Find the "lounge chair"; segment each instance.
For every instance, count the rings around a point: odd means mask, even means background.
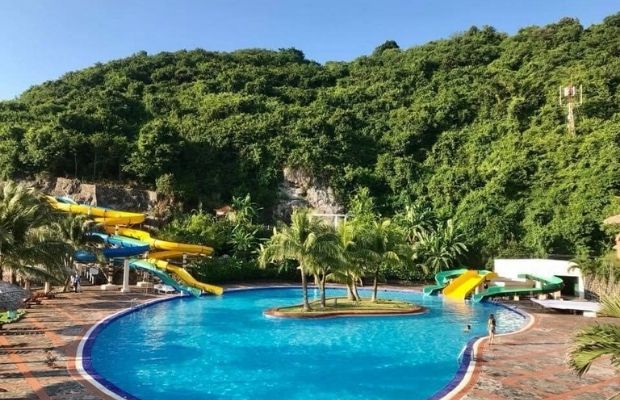
[[[176,289],[173,287],[169,285],[163,284],[157,284],[153,287],[158,293],[163,294],[167,294],[176,292]]]

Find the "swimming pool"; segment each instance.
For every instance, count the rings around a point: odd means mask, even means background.
[[[486,335],[486,319],[489,313],[496,313],[499,333],[517,330],[525,323],[525,317],[509,309],[488,303],[471,304],[444,301],[436,297],[424,297],[418,292],[393,291],[381,292],[380,297],[408,300],[427,307],[430,311],[421,315],[390,317],[358,317],[311,320],[280,319],[265,317],[262,312],[267,308],[300,303],[301,291],[295,287],[274,289],[228,292],[222,297],[178,298],[139,309],[98,326],[84,347],[83,362],[85,369],[100,382],[125,398],[152,399],[270,399],[276,396],[283,399],[423,399],[432,398],[450,383],[459,368],[459,355],[466,344],[476,337]],[[330,289],[328,295],[345,295],[343,290]],[[466,324],[472,324],[471,332],[462,332]],[[318,292],[310,291],[312,295],[318,297]]]

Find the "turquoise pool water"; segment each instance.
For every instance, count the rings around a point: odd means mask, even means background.
[[[381,292],[379,297],[409,300],[429,308],[429,312],[422,315],[391,317],[338,318],[318,320],[290,320],[265,317],[262,310],[272,307],[300,303],[301,289],[287,288],[230,292],[221,297],[181,298],[143,308],[115,320],[103,327],[92,344],[90,369],[131,397],[148,400],[171,399],[320,399],[426,399],[432,397],[454,378],[458,368],[458,357],[465,344],[474,337],[486,335],[486,320],[489,313],[497,314],[499,333],[517,330],[525,321],[524,317],[508,309],[491,304],[468,304],[444,301],[436,297],[425,297],[415,292]],[[342,290],[329,290],[329,295],[345,295]],[[472,324],[472,332],[462,332],[466,324]]]

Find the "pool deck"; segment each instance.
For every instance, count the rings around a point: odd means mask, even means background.
[[[147,300],[168,296],[148,294],[139,289],[132,293],[104,292],[94,288],[87,288],[81,293],[67,293],[33,306],[21,321],[6,326],[0,332],[0,399],[81,400],[108,399],[77,375],[75,369],[75,354],[80,339],[94,323],[117,311]],[[584,378],[579,379],[567,368],[565,361],[571,335],[580,327],[606,321],[618,323],[617,319],[585,318],[581,316],[554,313],[542,310],[528,302],[522,302],[518,305],[535,317],[532,328],[518,334],[496,337],[496,343],[490,349],[485,341],[481,346],[472,380],[456,398],[488,400],[501,399],[605,400],[620,392],[620,376],[607,360],[598,361]],[[54,365],[47,365],[46,358],[51,355],[56,358]]]

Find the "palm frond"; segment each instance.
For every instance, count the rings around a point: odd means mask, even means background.
[[[606,295],[601,298],[601,305],[600,314],[605,315],[612,317],[620,318],[620,294],[609,294],[611,295]]]
[[[573,345],[568,356],[568,365],[580,376],[584,375],[589,369],[594,361],[599,358],[606,355],[611,356],[612,364],[616,367],[620,367],[620,325],[610,324],[598,324],[581,329],[575,336],[573,340]]]

